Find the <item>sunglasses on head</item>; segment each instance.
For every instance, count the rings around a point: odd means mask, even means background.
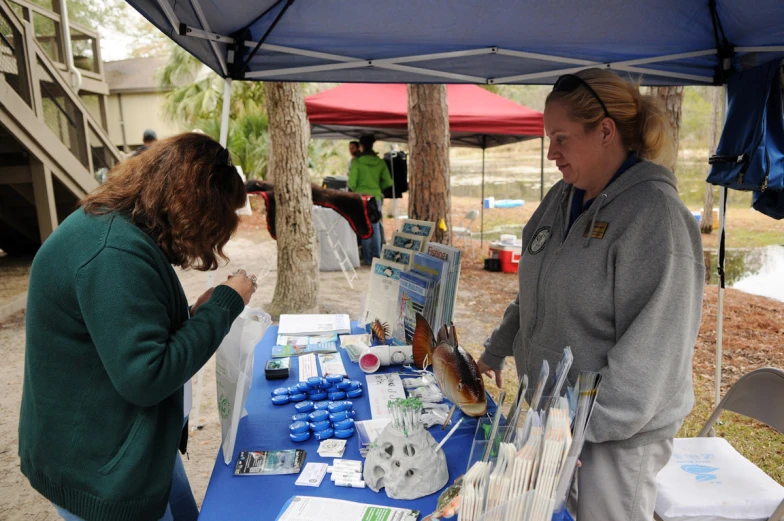
[[[570,93],[572,92],[581,86],[585,87],[593,96],[601,106],[606,117],[610,118],[611,117],[604,103],[598,95],[587,82],[578,76],[571,74],[567,74],[559,77],[556,81],[553,88],[552,92],[561,92]]]

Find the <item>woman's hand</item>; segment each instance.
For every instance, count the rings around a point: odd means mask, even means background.
[[[502,388],[503,381],[502,376],[502,370],[494,370],[481,360],[477,360],[477,367],[480,373],[485,375],[491,378],[494,378],[496,383],[497,387]]]
[[[191,317],[194,316],[200,306],[208,301],[211,296],[212,292],[214,291],[214,287],[211,287],[201,295],[193,305],[190,310]]]
[[[251,297],[257,288],[256,276],[252,274],[248,275],[244,269],[239,269],[229,276],[228,280],[222,284],[230,287],[236,291],[241,297],[247,306]]]

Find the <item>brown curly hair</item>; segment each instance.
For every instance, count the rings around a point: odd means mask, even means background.
[[[124,215],[153,238],[173,265],[205,271],[218,268],[219,259],[228,260],[222,249],[236,230],[240,220],[235,211],[246,203],[246,193],[241,179],[231,160],[227,150],[210,137],[197,133],[184,133],[154,143],[142,152],[123,161],[112,169],[105,184],[83,198],[80,203],[86,213],[96,215],[118,212]]]

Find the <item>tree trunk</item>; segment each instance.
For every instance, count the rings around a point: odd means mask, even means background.
[[[309,129],[301,86],[297,83],[270,82],[265,84],[265,95],[269,121],[269,137],[273,156],[270,162],[275,168],[274,192],[276,204],[277,260],[277,279],[273,299],[266,310],[276,319],[282,313],[318,313],[319,275],[319,249],[312,217],[312,195],[307,162]]]
[[[709,138],[709,155],[714,154],[718,145],[719,131],[719,127],[721,123],[722,105],[722,88],[715,86],[712,90],[712,113]],[[711,234],[713,227],[713,222],[714,187],[711,183],[706,183],[704,201],[704,206],[702,214],[700,227],[703,234]]]
[[[446,85],[408,85],[409,171],[410,175],[408,215],[413,219],[429,221],[436,223],[432,241],[446,244],[450,243],[451,229],[450,213],[451,209],[449,159],[449,128],[447,106],[447,92]],[[446,231],[439,227],[440,219],[444,220]]]
[[[679,135],[681,124],[683,93],[684,86],[668,86],[664,87],[651,87],[651,93],[660,98],[663,102],[665,106],[667,119],[672,133],[674,153],[672,171],[675,172],[679,145]]]

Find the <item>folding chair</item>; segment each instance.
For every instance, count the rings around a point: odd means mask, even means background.
[[[471,238],[473,233],[471,230],[472,225],[479,214],[478,210],[470,210],[461,220],[458,225],[452,227],[453,242],[456,237],[462,238],[463,248],[466,248],[466,237]],[[469,245],[473,254],[473,240]],[[452,243],[456,245],[456,241]]]
[[[784,434],[784,371],[776,368],[760,368],[745,375],[731,387],[698,434],[696,438],[715,437],[714,425],[723,411],[730,411],[761,422]],[[672,466],[686,467],[685,471],[693,473],[694,482],[709,482],[713,476],[710,475],[719,464],[712,464],[710,460],[689,462],[671,460],[657,478],[657,484],[661,487],[668,482],[662,481],[662,475],[672,474]],[[757,478],[753,481],[744,481],[752,490],[759,491],[769,491],[777,485],[759,469],[729,446],[733,454],[731,456],[738,465],[755,471]],[[766,504],[775,503],[779,497],[783,498],[767,520],[778,521],[784,519],[784,489],[780,489],[780,494],[776,492],[766,498]],[[661,492],[657,500],[655,520],[662,520],[664,506]],[[758,496],[746,495],[738,499],[750,503]],[[733,499],[729,495],[722,498],[723,505],[729,505]],[[699,519],[707,519],[712,517],[708,516]],[[677,519],[688,519],[688,516]],[[699,499],[692,497],[692,501]]]

